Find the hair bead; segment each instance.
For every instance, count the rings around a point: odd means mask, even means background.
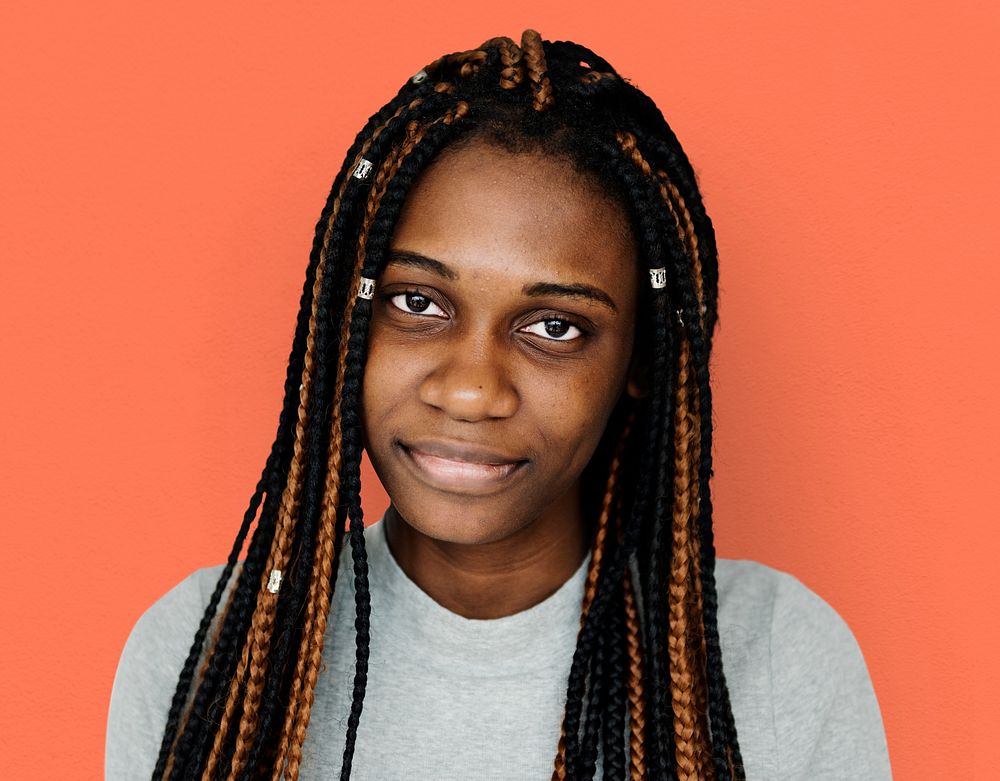
[[[353,173],[354,178],[361,180],[367,179],[373,167],[373,164],[365,158],[361,158],[358,162]]]
[[[649,269],[649,273],[651,280],[651,284],[654,289],[664,288],[666,286],[667,278],[667,274],[665,266],[659,268]]]
[[[422,69],[412,76],[410,80],[413,84],[418,84],[424,81],[428,78],[428,74],[425,69]]]
[[[373,298],[375,287],[375,279],[361,276],[360,281],[360,286],[358,294],[359,298],[369,299],[369,300]]]
[[[282,575],[281,571],[277,569],[273,569],[270,574],[267,585],[267,589],[270,593],[275,594],[279,591],[282,579]]]

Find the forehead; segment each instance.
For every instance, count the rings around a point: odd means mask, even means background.
[[[473,275],[501,275],[517,283],[542,276],[561,281],[568,280],[598,284],[624,298],[638,271],[637,251],[628,218],[621,204],[605,192],[595,178],[576,171],[569,161],[536,153],[513,153],[482,143],[477,142],[442,155],[418,177],[407,196],[393,236],[393,248],[420,252]]]

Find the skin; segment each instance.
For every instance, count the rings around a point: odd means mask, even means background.
[[[409,193],[390,244],[390,257],[375,291],[362,398],[363,437],[369,457],[392,502],[384,520],[390,551],[408,577],[443,607],[468,618],[498,618],[527,609],[554,593],[582,563],[589,545],[579,501],[580,476],[599,443],[613,408],[625,394],[636,398],[645,394],[644,363],[634,353],[640,263],[625,210],[590,177],[576,172],[567,161],[532,153],[513,153],[478,141],[441,155],[421,174]],[[430,439],[472,443],[525,462],[503,481],[485,487],[441,486],[426,478],[402,444]],[[537,283],[584,284],[604,292],[614,308],[582,296],[527,295],[524,287]],[[444,275],[413,258],[418,255],[445,264]]]

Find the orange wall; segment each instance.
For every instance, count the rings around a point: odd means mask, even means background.
[[[996,762],[985,747],[1000,728],[997,664],[998,434],[997,293],[997,4],[988,2],[694,3],[577,2],[478,4],[381,3],[349,13],[342,3],[134,3],[117,0],[100,3],[20,3],[0,20],[3,121],[0,130],[3,506],[4,574],[0,777],[98,779],[110,685],[123,640],[141,610],[193,569],[224,560],[271,441],[313,227],[346,148],[368,115],[430,58],[525,28],[591,45],[658,101],[694,162],[717,230],[721,257],[721,325],[714,355],[717,459],[714,491],[719,554],[759,560],[794,573],[845,616],[865,652],[884,714],[893,765],[898,779],[987,778]],[[368,481],[367,512],[380,513],[386,498]]]

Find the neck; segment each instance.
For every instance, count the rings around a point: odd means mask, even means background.
[[[534,606],[556,592],[575,572],[587,554],[589,539],[579,508],[578,494],[575,490],[558,512],[550,512],[510,536],[493,542],[471,545],[438,540],[421,533],[407,522],[392,504],[386,512],[383,522],[391,554],[405,574],[422,590],[439,604],[457,614],[470,619],[493,619],[515,614]]]

